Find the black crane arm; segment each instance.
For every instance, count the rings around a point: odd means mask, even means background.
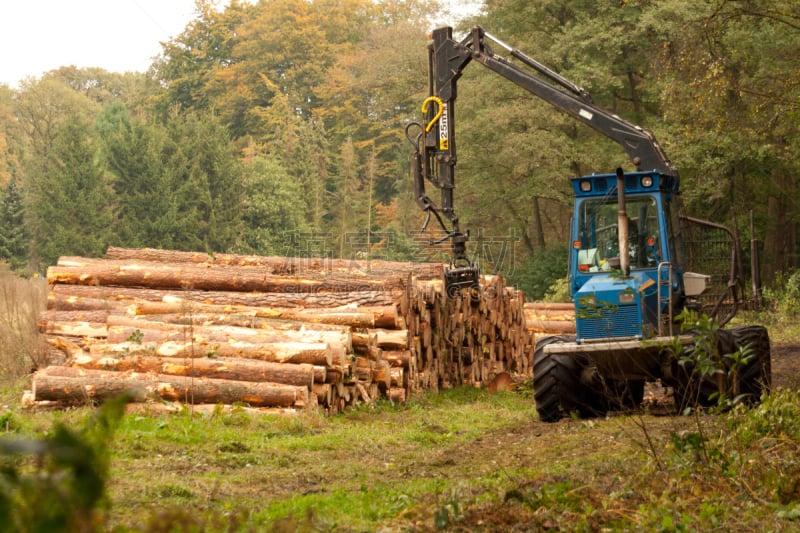
[[[466,256],[467,234],[460,231],[453,206],[454,170],[457,160],[455,136],[455,103],[457,96],[457,82],[467,65],[473,60],[511,81],[563,112],[598,131],[621,145],[638,170],[654,170],[666,175],[678,177],[677,171],[651,133],[593,104],[591,97],[586,91],[523,53],[505,44],[477,26],[460,42],[452,38],[452,28],[445,27],[434,30],[428,48],[429,70],[429,97],[423,106],[427,124],[411,123],[406,128],[406,135],[416,148],[413,163],[416,202],[428,215],[425,226],[433,214],[447,235],[441,240],[451,239],[453,250],[453,262],[471,264]],[[524,69],[494,53],[486,40],[493,41],[528,68]],[[441,190],[441,205],[436,205],[425,193],[425,180]],[[409,129],[415,125],[420,132],[413,139]]]

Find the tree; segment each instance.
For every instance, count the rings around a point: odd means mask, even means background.
[[[244,225],[234,248],[236,252],[266,255],[294,255],[288,252],[295,247],[297,237],[308,231],[304,218],[303,190],[299,182],[291,178],[280,162],[274,159],[255,157],[251,163],[244,167],[245,198],[243,212]]]
[[[23,151],[21,130],[14,114],[14,93],[5,86],[0,85],[0,187],[4,187],[9,183],[13,176],[19,176],[22,171],[19,154]]]
[[[174,170],[173,158],[177,150],[164,127],[155,123],[131,118],[123,105],[116,103],[106,107],[97,122],[97,128],[103,141],[104,158],[113,177],[112,184],[117,204],[116,242],[121,246],[175,248],[180,242],[177,231],[181,223],[178,208],[179,183]]]
[[[22,193],[15,178],[13,177],[3,192],[0,204],[0,258],[7,262],[12,269],[16,271],[22,270],[27,266],[29,251],[30,239],[25,218],[26,214]]]
[[[210,251],[227,251],[234,245],[240,232],[242,203],[244,198],[241,163],[227,131],[212,112],[188,112],[172,118],[168,124],[175,149],[170,167],[176,171],[174,178],[178,181],[173,183],[177,193],[177,206],[179,218],[177,233],[181,248],[188,247]]]
[[[336,188],[329,192],[332,206],[331,213],[333,220],[332,227],[335,240],[337,244],[337,255],[341,258],[349,257],[348,237],[359,230],[367,230],[365,213],[360,213],[358,207],[364,204],[364,190],[359,170],[359,162],[351,139],[347,139],[342,145],[337,164],[337,173]]]
[[[800,155],[800,147],[795,128],[800,114],[800,79],[796,67],[796,58],[800,48],[800,10],[795,2],[750,0],[736,2],[720,1],[708,3],[675,1],[652,10],[650,28],[664,43],[657,58],[660,66],[663,106],[668,124],[675,133],[679,165],[683,172],[685,199],[689,207],[717,220],[734,220],[739,227],[747,227],[749,214],[753,210],[758,235],[765,236],[765,279],[770,280],[778,271],[796,268],[800,213],[795,202]]]
[[[31,180],[31,209],[34,220],[33,246],[36,259],[44,266],[54,264],[59,255],[79,255],[94,257],[101,256],[111,239],[113,224],[113,211],[111,189],[97,158],[97,150],[88,125],[79,115],[67,118],[54,137],[52,150],[49,152],[45,167],[48,171]]]

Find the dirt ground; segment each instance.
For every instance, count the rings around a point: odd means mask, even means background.
[[[789,389],[796,389],[800,388],[800,343],[790,343],[788,344],[772,344],[771,351],[772,388],[781,387]]]

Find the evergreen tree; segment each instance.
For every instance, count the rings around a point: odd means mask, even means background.
[[[30,240],[25,219],[25,209],[23,201],[22,192],[18,186],[16,179],[12,178],[2,195],[2,203],[0,203],[0,257],[10,265],[13,270],[21,270],[27,265]]]
[[[212,112],[202,113],[188,113],[170,120],[170,131],[176,150],[173,167],[176,172],[177,207],[180,220],[177,235],[180,240],[177,247],[184,248],[189,243],[195,243],[190,248],[212,251],[229,251],[236,241],[242,222],[241,214],[244,197],[242,166],[226,129]]]
[[[102,256],[111,239],[113,224],[113,213],[110,190],[102,167],[98,164],[97,151],[87,123],[78,116],[71,116],[65,120],[54,139],[53,147],[45,163],[46,171],[32,181],[32,212],[35,222],[34,248],[41,266],[54,264],[57,258],[62,255]]]
[[[169,249],[179,245],[176,233],[179,222],[173,160],[176,148],[163,127],[143,120],[132,120],[122,104],[113,104],[105,109],[97,123],[97,127],[103,139],[103,152],[109,168],[114,175],[113,186],[118,205],[117,220],[117,241],[121,246],[140,247],[145,246]]]

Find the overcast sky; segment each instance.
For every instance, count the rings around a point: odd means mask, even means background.
[[[145,71],[161,50],[160,43],[178,35],[194,16],[194,0],[0,0],[0,49],[2,53],[0,64],[0,82],[14,87],[22,79],[29,76],[39,77],[45,72],[62,66],[99,67],[115,72]]]
[[[19,81],[27,77],[39,77],[44,73],[62,66],[99,67],[112,72],[146,71],[155,56],[161,52],[160,43],[177,36],[194,17],[194,0],[0,0],[0,82],[15,88]],[[444,0],[443,5],[473,7],[481,2],[473,0]]]

